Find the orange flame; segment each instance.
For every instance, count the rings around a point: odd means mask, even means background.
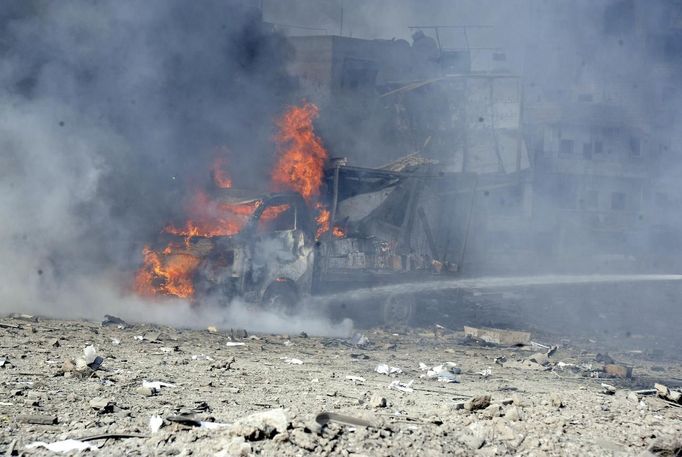
[[[273,187],[277,190],[292,190],[300,193],[307,202],[311,203],[314,197],[319,196],[324,174],[324,165],[328,155],[320,138],[314,133],[313,120],[319,115],[319,109],[311,103],[307,103],[300,107],[293,106],[276,122],[280,132],[276,137],[278,157],[279,157],[272,173]]]
[[[200,262],[197,257],[184,253],[178,253],[171,255],[166,255],[163,262],[157,253],[145,246],[143,250],[144,263],[138,272],[135,279],[135,290],[142,296],[151,297],[159,294],[166,295],[172,295],[182,298],[191,297],[194,293],[193,276]],[[171,249],[170,245],[164,251],[164,255]]]
[[[342,228],[337,225],[336,224],[332,231],[333,236],[339,238],[344,238],[345,236],[345,232]]]
[[[331,214],[329,210],[322,204],[318,202],[315,207],[317,214],[315,220],[317,224],[316,234],[316,238],[320,239],[322,235],[328,232],[330,227],[330,222]],[[332,230],[332,235],[337,238],[345,238],[345,232],[342,228],[335,224]]]
[[[263,202],[257,201],[238,204],[229,204],[212,201],[204,192],[197,191],[189,207],[190,217],[182,228],[169,225],[164,228],[166,232],[174,235],[183,236],[189,239],[198,236],[206,237],[223,236],[231,236],[241,231],[255,210]]]
[[[316,234],[316,238],[319,240],[324,233],[328,232],[329,228],[330,220],[330,211],[320,203],[316,203],[316,209],[318,213],[315,219],[317,224]]]

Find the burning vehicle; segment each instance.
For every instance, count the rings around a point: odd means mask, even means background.
[[[448,271],[433,256],[410,247],[410,238],[416,217],[420,180],[408,171],[425,164],[417,156],[381,169],[372,169],[349,166],[344,159],[329,159],[320,139],[314,133],[312,122],[317,113],[314,104],[291,108],[278,123],[278,160],[272,171],[272,192],[259,192],[235,189],[222,161],[216,161],[212,170],[214,184],[210,190],[197,192],[188,208],[189,218],[182,226],[168,225],[152,246],[146,246],[143,251],[144,263],[136,275],[135,290],[143,296],[175,296],[199,303],[206,296],[217,297],[226,304],[236,297],[282,313],[293,313],[303,297],[402,282],[416,279],[416,275],[432,275],[435,270]],[[413,316],[415,305],[411,297],[403,294],[385,297],[381,309],[383,320],[406,322]]]

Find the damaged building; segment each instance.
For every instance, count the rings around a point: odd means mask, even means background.
[[[436,259],[446,259],[463,267],[461,271],[514,271],[520,263],[538,269],[549,267],[561,269],[584,268],[586,255],[595,266],[633,267],[643,259],[650,241],[646,232],[651,223],[647,211],[652,202],[651,182],[663,143],[621,106],[616,93],[570,85],[557,98],[508,70],[504,51],[498,48],[476,48],[467,41],[464,46],[447,48],[444,35],[468,31],[463,27],[424,27],[413,29],[413,40],[370,40],[330,35],[289,37],[296,54],[288,69],[299,81],[303,94],[321,105],[320,130],[333,156],[347,157],[352,165],[378,167],[415,153],[430,164],[420,167],[420,208],[426,213],[431,235],[416,227],[414,244]]]

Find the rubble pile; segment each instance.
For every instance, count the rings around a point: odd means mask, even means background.
[[[4,393],[0,406],[3,423],[0,450],[5,455],[40,455],[51,453],[103,452],[109,455],[210,455],[222,456],[271,455],[470,455],[477,452],[488,455],[520,454],[525,455],[673,455],[680,450],[676,437],[682,436],[682,396],[679,365],[673,362],[652,371],[648,362],[586,349],[538,343],[526,338],[521,346],[512,340],[476,341],[459,332],[432,334],[417,329],[397,334],[376,330],[348,339],[317,338],[306,335],[249,335],[243,331],[215,328],[199,331],[131,325],[109,315],[103,323],[2,319],[0,385]],[[612,375],[604,367],[610,365],[629,366],[629,377]]]

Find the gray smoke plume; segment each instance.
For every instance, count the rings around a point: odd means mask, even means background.
[[[288,101],[295,83],[283,69],[291,53],[284,38],[264,25],[256,3],[247,1],[75,1],[66,3],[37,0],[9,1],[0,6],[0,193],[0,312],[25,310],[55,316],[99,317],[106,312],[116,313],[157,312],[129,294],[133,272],[141,260],[140,247],[155,237],[163,226],[184,211],[184,199],[209,181],[209,168],[218,148],[229,151],[227,163],[237,185],[254,188],[264,179],[271,161],[273,121]]]

